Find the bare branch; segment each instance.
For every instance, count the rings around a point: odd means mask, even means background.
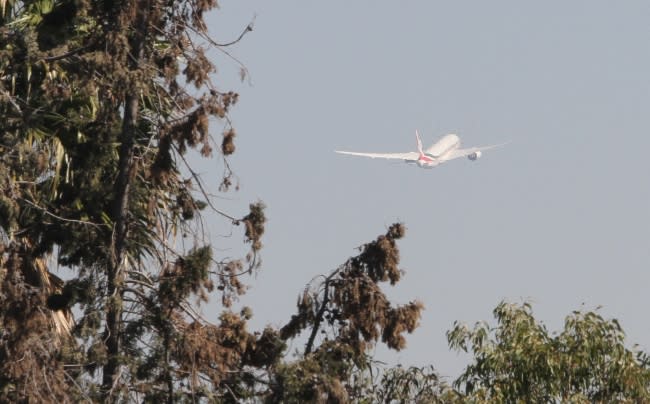
[[[89,48],[95,44],[93,43],[94,44],[89,44],[72,50],[63,54],[43,58],[40,60],[48,62],[60,60],[72,56],[81,52]]]
[[[22,114],[22,110],[15,100],[15,97],[10,94],[4,89],[0,88],[0,91],[3,96],[6,97],[10,104],[16,109],[18,113]]]
[[[323,299],[320,306],[319,310],[316,315],[315,321],[313,326],[312,331],[307,342],[305,350],[305,355],[309,354],[312,350],[314,341],[318,331],[327,307],[329,300],[329,285],[330,279],[328,278],[325,282]]]
[[[36,208],[40,210],[46,214],[59,220],[68,222],[77,223],[85,225],[89,225],[94,227],[99,228],[103,226],[108,226],[104,224],[99,224],[92,222],[74,219],[67,219],[50,212],[50,211],[24,198],[19,198],[19,199]]]
[[[204,196],[208,205],[213,211],[231,220],[232,220],[233,224],[238,225],[240,221],[240,219],[235,218],[216,208],[210,199],[208,194],[205,189],[199,174],[194,171],[189,163],[186,159],[178,150],[176,146],[172,144],[172,146],[177,153],[181,158],[187,168],[199,187],[201,192]]]

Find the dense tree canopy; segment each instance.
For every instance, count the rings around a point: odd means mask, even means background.
[[[644,352],[628,350],[624,344],[624,333],[616,320],[606,320],[594,312],[574,312],[566,318],[564,329],[556,334],[550,334],[544,325],[535,320],[530,304],[515,305],[503,302],[493,311],[498,325],[492,328],[485,323],[479,323],[472,329],[458,323],[448,334],[450,346],[456,349],[470,350],[475,358],[454,384],[466,394],[466,398],[478,402],[627,402],[631,403],[646,402],[650,401],[650,359]]]
[[[208,47],[218,50],[242,40],[252,27],[245,27],[235,40],[221,44],[209,37],[203,15],[217,6],[215,0],[25,0],[0,0],[0,323],[0,402],[212,402],[359,403],[510,402],[572,401],[576,402],[649,401],[649,358],[624,346],[623,332],[614,319],[608,322],[593,312],[571,314],[562,332],[553,336],[533,318],[530,306],[502,304],[496,308],[497,327],[481,324],[473,329],[458,324],[448,334],[451,348],[471,351],[475,359],[452,385],[438,377],[433,367],[382,367],[369,354],[377,343],[398,351],[406,347],[405,334],[416,331],[424,307],[418,300],[399,305],[389,301],[382,287],[397,285],[403,275],[397,243],[405,234],[405,226],[396,223],[329,274],[314,278],[298,296],[297,308],[282,327],[250,331],[247,324],[253,313],[249,307],[234,311],[233,300],[244,297],[247,275],[258,269],[266,220],[263,203],[255,202],[235,213],[223,212],[189,162],[196,158],[221,158],[224,170],[216,185],[225,193],[233,183],[227,157],[235,152],[235,132],[228,115],[239,95],[222,87],[206,54]],[[245,244],[241,259],[223,259],[202,231],[202,214],[219,215]],[[200,315],[200,304],[216,297],[220,305],[217,323],[209,322]],[[210,122],[222,123],[224,130],[217,140],[210,131]],[[305,346],[292,356],[287,346]],[[314,273],[327,272],[311,262]],[[53,272],[60,267],[65,281]]]
[[[133,396],[179,398],[196,395],[207,382],[217,392],[230,366],[243,358],[247,345],[256,338],[243,330],[243,317],[225,312],[218,327],[206,324],[188,302],[192,294],[204,300],[215,287],[221,293],[226,309],[234,296],[243,293],[240,275],[254,268],[265,221],[262,204],[252,204],[248,215],[230,216],[216,209],[185,157],[191,148],[208,158],[216,145],[224,157],[234,152],[234,131],[226,116],[238,94],[223,90],[209,77],[215,68],[205,55],[204,43],[210,43],[203,17],[217,2],[138,0],[115,1],[51,0],[24,1],[2,0],[0,36],[0,132],[0,213],[3,242],[0,345],[0,387],[12,399],[78,396],[113,401]],[[194,219],[207,207],[242,227],[252,250],[244,260],[220,261],[203,239]],[[222,140],[214,142],[209,133],[210,118],[223,119],[227,125]],[[68,267],[74,275],[65,284],[48,270],[48,263]],[[218,338],[224,346],[206,351],[202,349],[209,338]],[[70,308],[76,305],[84,313],[72,324]],[[226,166],[222,187],[228,188],[230,174]],[[53,327],[59,332],[54,338],[48,331]],[[224,330],[242,330],[234,335]]]

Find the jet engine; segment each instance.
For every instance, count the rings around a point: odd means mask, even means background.
[[[468,159],[474,161],[480,158],[482,154],[482,152],[481,151],[477,151],[468,155]]]

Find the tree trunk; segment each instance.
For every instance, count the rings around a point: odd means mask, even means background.
[[[105,402],[111,401],[113,387],[117,384],[119,376],[122,326],[122,286],[124,278],[123,266],[126,256],[126,242],[128,235],[129,192],[134,168],[134,160],[135,130],[138,114],[138,97],[132,94],[127,97],[124,114],[118,176],[115,185],[115,199],[113,215],[115,225],[112,243],[111,256],[107,273],[107,280],[108,304],[106,322],[106,345],[108,357],[108,363],[104,366],[102,387]]]
[[[120,358],[122,334],[123,330],[122,305],[124,274],[124,266],[127,255],[127,240],[129,228],[130,190],[136,167],[134,158],[135,152],[137,122],[139,117],[139,95],[136,90],[130,90],[125,98],[118,172],[115,186],[113,212],[114,231],[112,237],[109,264],[107,270],[107,292],[108,300],[106,316],[106,337],[105,341],[108,357],[108,363],[103,367],[102,393],[104,402],[117,402],[119,395],[114,394],[114,389],[119,383],[121,362]],[[143,46],[147,33],[147,17],[149,10],[149,4],[137,4],[138,8],[135,26],[136,30],[130,42],[132,59],[129,68],[133,71],[139,69],[143,59]]]

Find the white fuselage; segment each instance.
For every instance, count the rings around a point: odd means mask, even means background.
[[[444,156],[451,151],[456,149],[460,147],[460,139],[457,135],[453,134],[447,134],[429,148],[424,151],[426,155],[433,158],[438,159],[444,160]]]
[[[433,168],[447,160],[446,155],[460,147],[460,138],[454,134],[449,134],[444,136],[427,149],[424,152],[415,163],[422,168]]]

